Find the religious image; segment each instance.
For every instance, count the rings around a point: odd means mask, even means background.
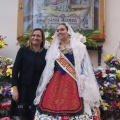
[[[94,28],[94,1],[92,0],[43,0],[45,1],[37,0],[31,1],[31,4],[28,6],[27,2],[29,1],[30,4],[30,1],[31,0],[28,0],[24,5],[25,6],[24,17],[24,31],[31,28],[41,27],[46,29],[51,28],[55,28],[58,24],[62,22],[66,22],[70,24],[71,25],[73,29],[78,29],[93,30]]]

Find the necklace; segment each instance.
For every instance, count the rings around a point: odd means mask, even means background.
[[[64,44],[60,42],[60,48],[63,49],[70,47],[70,40],[65,44]]]
[[[41,52],[43,48],[35,49],[32,47],[31,50],[35,52],[35,53],[40,52]]]

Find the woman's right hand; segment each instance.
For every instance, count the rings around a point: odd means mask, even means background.
[[[18,102],[19,96],[19,94],[17,86],[13,86],[13,92],[12,97],[15,102]]]

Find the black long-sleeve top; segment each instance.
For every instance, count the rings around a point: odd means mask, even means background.
[[[45,58],[46,50],[44,49],[39,52],[35,52],[29,48],[27,47],[23,47],[19,49],[14,63],[12,77],[12,84],[13,86],[24,85],[31,87],[37,86],[40,79],[40,77],[43,71],[46,64]]]

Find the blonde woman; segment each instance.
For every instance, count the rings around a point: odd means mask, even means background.
[[[15,120],[33,120],[34,115],[36,108],[36,107],[33,103],[34,97],[35,99],[35,93],[37,88],[38,82],[39,84],[39,79],[42,73],[46,63],[45,61],[45,57],[46,51],[44,48],[45,38],[44,33],[41,28],[37,28],[33,30],[30,36],[29,43],[30,44],[26,47],[24,47],[20,48],[17,54],[13,68],[12,87],[13,85],[12,103],[11,102],[10,116]]]

